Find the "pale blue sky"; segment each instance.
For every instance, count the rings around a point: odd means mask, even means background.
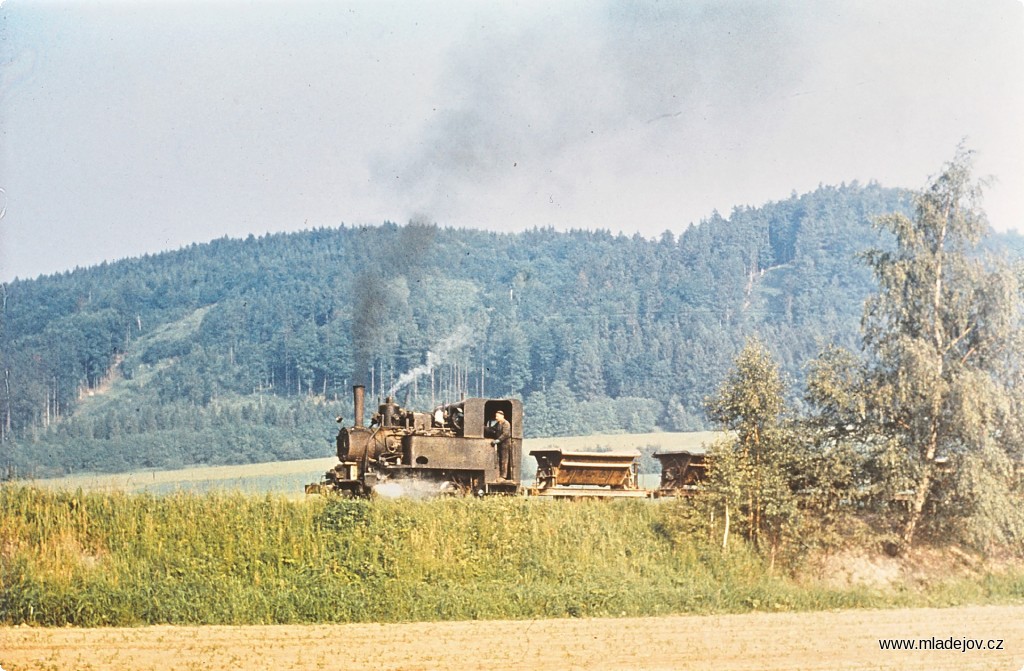
[[[316,227],[425,219],[439,224],[513,231],[535,226],[606,229],[655,236],[667,229],[677,233],[710,214],[854,179],[919,189],[950,158],[961,137],[978,152],[977,172],[996,176],[985,206],[996,229],[1021,228],[1024,218],[1024,6],[1017,0],[737,2],[323,2],[48,2],[8,0],[0,12],[0,280],[34,276],[219,238]]]

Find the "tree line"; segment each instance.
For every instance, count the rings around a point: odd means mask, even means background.
[[[3,285],[0,461],[11,468],[36,473],[118,469],[210,458],[222,464],[278,457],[274,449],[256,450],[266,429],[298,435],[278,419],[241,420],[216,408],[304,403],[311,423],[297,456],[329,455],[334,414],[350,414],[350,385],[362,382],[375,399],[391,393],[399,402],[420,409],[468,395],[523,397],[529,436],[556,436],[600,431],[677,430],[706,428],[704,405],[751,334],[760,336],[791,381],[786,394],[799,406],[806,364],[827,344],[856,347],[861,304],[875,285],[870,268],[855,259],[866,247],[893,248],[894,234],[870,224],[883,213],[911,211],[912,197],[905,191],[855,183],[828,187],[756,208],[741,207],[655,239],[596,231],[534,229],[515,234],[445,228],[429,223],[329,228],[193,245],[187,248]],[[160,430],[140,418],[168,409],[202,417],[204,449],[157,449],[151,437],[186,445],[199,439],[186,422]]]

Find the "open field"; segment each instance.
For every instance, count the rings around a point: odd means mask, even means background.
[[[60,478],[36,480],[33,485],[50,489],[94,491],[146,492],[160,494],[178,491],[241,491],[251,493],[272,493],[297,498],[302,497],[305,484],[318,481],[325,471],[333,467],[338,461],[333,455],[322,458],[255,464],[195,467],[177,470],[147,470],[113,474],[87,473]],[[553,446],[566,450],[591,450],[601,448],[625,450],[656,446],[659,451],[698,450],[721,436],[717,431],[676,433],[662,432],[639,434],[618,434],[528,439],[524,441],[524,456],[535,450]],[[535,461],[526,455],[527,468],[534,469]]]
[[[253,464],[218,466],[201,466],[175,470],[147,470],[113,474],[88,473],[57,478],[32,481],[32,485],[46,489],[72,491],[81,489],[85,492],[143,492],[162,494],[178,491],[202,492],[211,491],[239,491],[251,493],[271,493],[297,497],[302,497],[305,483],[318,481],[325,471],[333,467],[338,461],[336,457]]]
[[[541,670],[702,669],[728,670],[941,669],[1016,671],[1024,666],[1024,607],[972,607],[946,609],[880,610],[646,618],[444,622],[399,624],[166,627],[85,629],[69,628],[0,627],[0,665],[6,671],[65,669],[94,670],[287,670],[345,668],[441,671],[472,668]],[[1001,640],[1001,650],[880,650],[879,638],[953,640],[980,639],[984,647]]]

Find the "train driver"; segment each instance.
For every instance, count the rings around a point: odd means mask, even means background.
[[[497,447],[499,467],[499,475],[502,479],[509,480],[513,479],[512,472],[511,428],[510,423],[506,420],[502,411],[495,412],[495,423],[491,430],[491,435],[495,438],[494,442]]]

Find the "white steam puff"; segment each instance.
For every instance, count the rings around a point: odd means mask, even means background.
[[[441,496],[451,493],[450,483],[416,479],[400,479],[378,484],[373,487],[373,494],[382,498],[391,499],[404,498],[418,500]]]
[[[430,374],[435,367],[448,361],[452,354],[460,348],[470,343],[472,336],[472,331],[469,326],[462,323],[453,333],[434,345],[428,352],[426,363],[411,370],[402,375],[388,391],[387,395],[392,396],[398,391],[402,389],[420,377]]]

